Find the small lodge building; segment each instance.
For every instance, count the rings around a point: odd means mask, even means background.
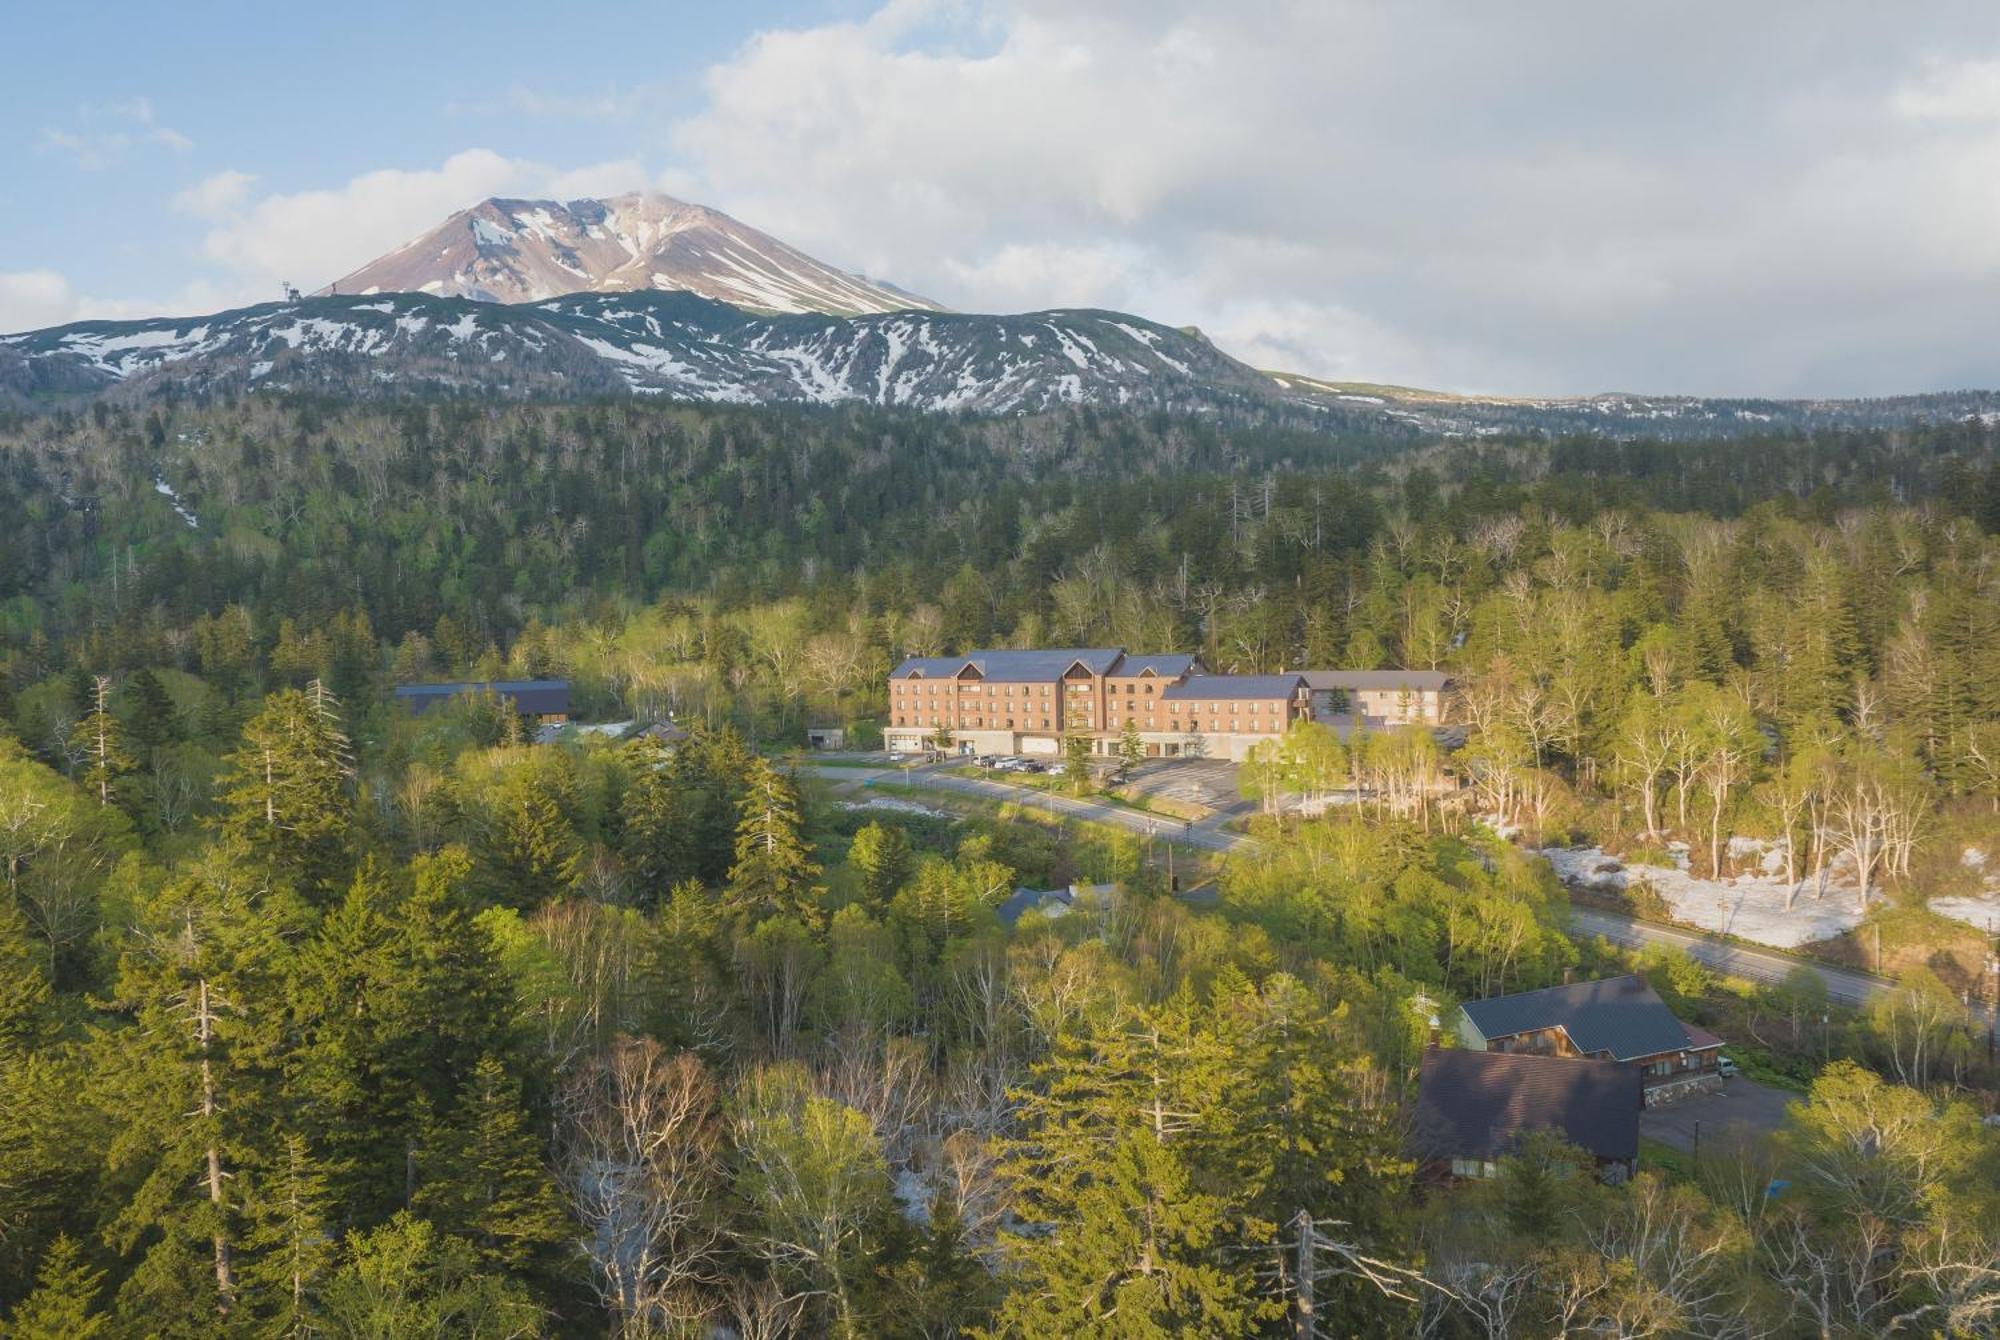
[[[413,715],[422,715],[433,708],[459,698],[491,693],[503,700],[518,714],[537,727],[567,723],[570,716],[570,683],[565,679],[431,683],[395,686],[393,698]]]
[[[1339,728],[1344,739],[1356,725],[1369,731],[1408,725],[1441,725],[1445,719],[1453,680],[1445,672],[1412,670],[1311,670],[1300,672],[1311,691],[1315,718]]]
[[[1622,1183],[1636,1171],[1643,1086],[1640,1068],[1627,1063],[1572,1057],[1432,1047],[1426,1050],[1420,1064],[1418,1098],[1407,1147],[1427,1180],[1492,1177],[1501,1158],[1514,1151],[1523,1137],[1535,1131],[1551,1131],[1592,1157],[1603,1180]]]
[[[1619,1061],[1631,1064],[1642,1074],[1647,1106],[1721,1085],[1718,1064],[1722,1040],[1708,1031],[1682,1024],[1642,976],[1634,974],[1468,1002],[1461,1006],[1457,1030],[1461,1046],[1471,1051]]]

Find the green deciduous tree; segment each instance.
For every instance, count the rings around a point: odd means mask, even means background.
[[[770,1263],[772,1270],[821,1299],[822,1333],[852,1338],[880,1333],[873,1271],[895,1221],[889,1176],[869,1121],[860,1111],[814,1093],[804,1073],[794,1066],[777,1066],[757,1072],[745,1086],[731,1116],[738,1158],[737,1189],[750,1219],[744,1245]]]
[[[442,1336],[477,1337],[481,1340],[512,1340],[542,1334],[545,1318],[523,1286],[497,1273],[482,1273],[476,1253],[464,1241],[441,1234],[425,1220],[400,1212],[389,1223],[352,1239],[346,1260],[324,1288],[318,1315],[319,1326],[330,1334],[384,1340],[428,1340]]]

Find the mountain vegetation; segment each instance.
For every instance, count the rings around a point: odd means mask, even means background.
[[[10,415],[0,437],[0,1336],[1100,1336],[1985,1335],[2000,1328],[2000,1139],[1982,1124],[1997,1078],[1972,1024],[1979,936],[1925,909],[2000,832],[2000,452],[1982,420],[1691,442],[1438,437],[1380,420],[1077,407],[1016,417],[922,416],[880,409],[216,394]],[[1217,865],[1213,905],[1173,898],[1157,842],[1015,809],[852,808],[784,758],[819,723],[869,744],[894,658],[983,643],[1196,651],[1215,670],[1394,665],[1451,670],[1465,687],[1451,754],[1402,731],[1333,744],[1301,732],[1257,777],[1273,793],[1364,780],[1370,803],[1322,819],[1256,818],[1257,844]],[[1606,1187],[1562,1144],[1530,1140],[1474,1187],[1421,1187],[1403,1137],[1429,1020],[1464,999],[1633,968],[1798,1099],[1776,1136],[1664,1159]],[[1733,836],[1861,873],[1875,924],[1922,953],[1870,1011],[1833,1010],[1814,976],[1759,988],[1571,934],[1570,894],[1509,832],[1644,851],[1683,841],[1701,871],[1727,875]],[[524,724],[490,694],[410,717],[388,695],[398,681],[567,675],[581,719],[676,719],[686,740],[524,742]],[[1016,886],[1116,882],[1102,904],[1005,926],[994,911]],[[1447,767],[1466,784],[1448,803],[1409,779]]]

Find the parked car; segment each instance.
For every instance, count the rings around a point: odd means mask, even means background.
[[[890,753],[888,757],[888,762],[900,764],[907,760],[907,755],[900,752]]]
[[[1725,1054],[1718,1054],[1717,1065],[1718,1074],[1725,1079],[1738,1077],[1741,1073],[1738,1064],[1731,1058]]]

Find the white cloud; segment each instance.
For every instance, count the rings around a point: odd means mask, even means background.
[[[54,270],[39,269],[17,272],[0,272],[0,332],[15,332],[53,325],[74,319],[78,310],[78,299],[66,278]]]
[[[150,100],[142,97],[118,102],[86,104],[79,108],[75,122],[69,127],[43,126],[34,140],[38,151],[66,156],[77,167],[92,171],[107,168],[137,149],[160,148],[183,154],[193,149],[193,141],[181,132],[158,122]]]
[[[390,169],[364,173],[335,188],[249,197],[246,181],[208,191],[215,178],[191,188],[194,200],[205,204],[233,194],[211,218],[202,249],[224,276],[223,285],[241,301],[274,297],[281,281],[314,290],[423,234],[453,213],[492,195],[572,198],[643,185],[643,167],[628,160],[563,171],[481,149],[472,149],[453,155],[435,169]]]
[[[224,218],[236,211],[248,200],[251,187],[257,179],[254,174],[231,169],[215,173],[176,194],[170,203],[175,211],[203,219]]]
[[[1816,5],[1807,42],[1795,11],[1702,3],[1666,10],[1464,0],[1410,12],[1352,0],[1270,0],[1256,20],[1195,0],[1121,0],[1085,7],[1054,0],[990,0],[957,8],[891,4],[869,20],[761,33],[707,75],[705,108],[672,128],[689,191],[814,252],[969,310],[1112,301],[1161,320],[1202,324],[1225,348],[1310,371],[1472,389],[1515,391],[1879,392],[2000,379],[2000,35],[2000,11],[1965,3],[1891,12],[1854,0]]]

